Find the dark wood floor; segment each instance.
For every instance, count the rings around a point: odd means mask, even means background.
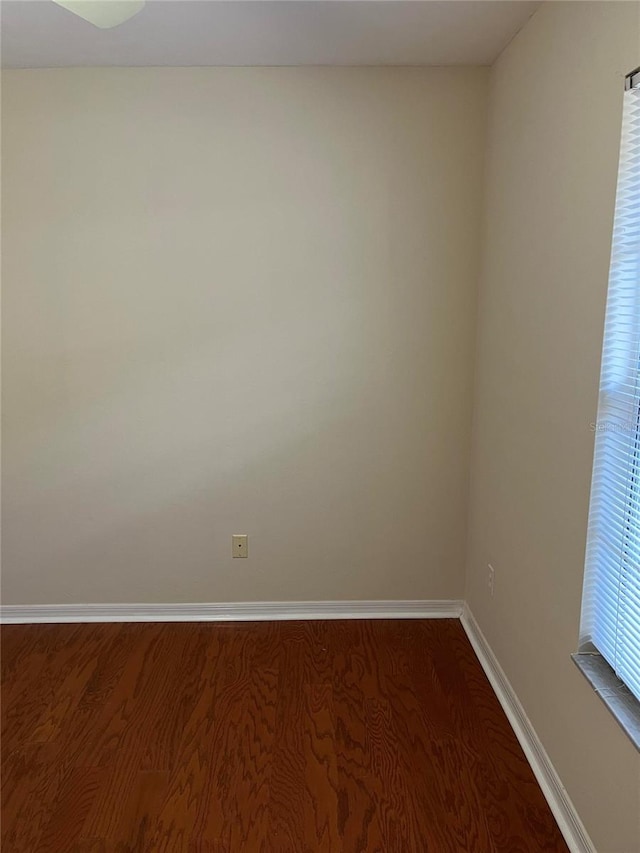
[[[323,853],[331,851],[383,851],[387,853],[530,853],[567,850],[522,752],[457,620],[221,624],[119,624],[8,626],[2,627],[2,739],[3,759],[2,828],[4,853],[116,853],[187,853]]]

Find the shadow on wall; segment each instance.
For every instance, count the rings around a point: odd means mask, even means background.
[[[262,538],[261,548],[252,551],[252,568],[277,557],[284,547],[292,557],[282,564],[276,591],[272,580],[262,593],[260,579],[250,574],[244,598],[279,595],[286,599],[296,587],[296,576],[311,547],[314,570],[321,576],[318,595],[333,576],[339,585],[344,555],[354,552],[354,529],[371,531],[356,547],[364,557],[393,559],[394,540],[388,536],[407,514],[415,522],[414,508],[426,505],[427,472],[416,470],[407,437],[408,423],[403,389],[395,399],[388,393],[395,357],[369,339],[357,307],[344,299],[340,310],[324,310],[324,322],[300,329],[282,317],[279,306],[271,304],[272,318],[252,318],[259,326],[260,352],[255,348],[256,328],[227,324],[187,324],[169,340],[158,335],[141,337],[122,325],[120,339],[71,351],[51,355],[59,385],[55,392],[25,400],[19,430],[8,437],[14,452],[8,466],[8,554],[21,565],[22,584],[33,587],[35,597],[47,576],[61,601],[73,596],[78,581],[59,569],[71,564],[87,566],[92,599],[109,601],[124,587],[130,600],[152,600],[156,585],[170,601],[192,600],[196,589],[205,599],[216,600],[216,573],[228,563],[230,534],[242,529]],[[21,367],[23,375],[43,371],[41,356]],[[413,549],[425,548],[428,526],[415,532]],[[28,528],[12,523],[12,513],[32,519]],[[186,588],[182,569],[187,565],[191,579]]]

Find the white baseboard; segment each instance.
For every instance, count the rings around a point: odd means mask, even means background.
[[[407,619],[460,618],[464,603],[460,600],[428,600],[392,601],[290,602],[196,603],[174,604],[101,604],[15,605],[0,606],[0,623],[7,624],[91,622],[148,622],[237,621],[343,619]]]
[[[465,603],[461,620],[470,642],[512,727],[557,822],[571,853],[598,853],[579,816],[512,686],[467,605]]]

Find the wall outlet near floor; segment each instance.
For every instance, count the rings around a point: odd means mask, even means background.
[[[232,537],[232,554],[233,558],[244,558],[248,557],[248,536],[245,534],[234,534]]]
[[[487,584],[491,597],[495,596],[494,595],[495,585],[495,569],[491,564],[487,564]]]

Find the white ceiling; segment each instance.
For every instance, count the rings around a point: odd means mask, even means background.
[[[1,0],[2,67],[277,65],[489,65],[539,6],[539,2],[496,0],[373,0],[154,0],[150,0],[138,15],[115,29],[100,30],[49,0]]]

